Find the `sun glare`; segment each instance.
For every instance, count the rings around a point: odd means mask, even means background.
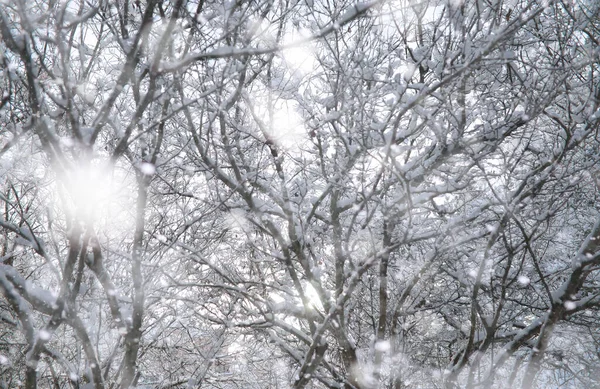
[[[313,71],[315,64],[315,60],[312,52],[305,46],[299,46],[295,47],[289,48],[283,51],[283,56],[285,60],[289,67],[295,70],[299,70],[303,75],[307,74]]]
[[[317,291],[316,290],[311,284],[306,284],[305,292],[306,296],[308,299],[311,306],[311,308],[315,308],[321,310],[323,310],[323,305]]]
[[[299,41],[307,36],[307,35],[300,32],[293,33],[289,32],[284,36],[283,45],[286,46],[293,45],[283,50],[282,55],[288,67],[293,71],[299,71],[301,76],[307,75],[315,70],[316,60],[312,48],[309,43],[298,45],[294,45]]]
[[[133,206],[130,195],[135,183],[125,175],[120,174],[118,169],[104,165],[88,163],[84,163],[70,170],[62,180],[68,198],[79,219],[97,225],[104,225],[108,231],[114,227],[128,225],[129,213]]]
[[[273,121],[270,135],[275,143],[289,150],[297,147],[300,142],[306,138],[306,132],[303,126],[302,120],[296,110],[289,106],[289,103],[282,103],[273,116]]]

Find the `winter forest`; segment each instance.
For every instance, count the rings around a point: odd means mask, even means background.
[[[263,389],[308,388],[371,389],[600,388],[600,2],[594,0],[212,0],[3,0],[0,4],[0,388],[47,389]]]

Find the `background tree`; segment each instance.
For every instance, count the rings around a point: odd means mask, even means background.
[[[14,1],[0,5],[0,31],[2,38],[2,169],[0,365],[4,387],[91,387],[98,388],[257,387],[399,388],[415,387],[597,387],[598,249],[600,227],[596,205],[598,149],[598,5],[593,2],[352,2],[68,1]]]

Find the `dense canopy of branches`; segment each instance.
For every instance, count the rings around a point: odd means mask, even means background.
[[[356,388],[600,388],[600,217],[597,201],[600,185],[600,2],[589,0],[427,0],[423,1],[229,0],[10,0],[0,3],[0,388]]]

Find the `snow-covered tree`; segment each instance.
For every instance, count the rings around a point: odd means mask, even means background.
[[[598,387],[600,216],[597,205],[599,162],[600,87],[598,81],[600,4],[592,1],[330,1],[77,0],[13,0],[0,3],[1,69],[0,142],[0,387],[109,388],[387,388]]]

